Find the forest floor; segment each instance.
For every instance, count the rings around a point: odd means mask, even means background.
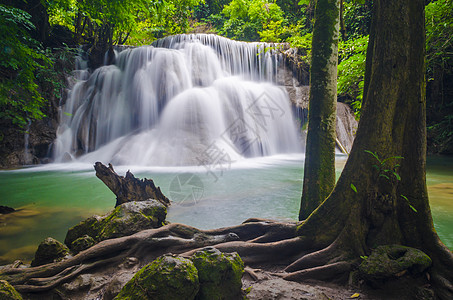
[[[385,288],[373,289],[369,287],[357,288],[350,286],[318,281],[306,281],[302,283],[285,280],[280,276],[284,274],[278,271],[274,272],[262,269],[251,269],[247,267],[242,280],[247,299],[252,300],[335,300],[355,299],[366,300],[394,300],[414,299],[407,296],[409,294],[408,290],[415,287],[407,285],[403,282],[399,281],[389,285]]]

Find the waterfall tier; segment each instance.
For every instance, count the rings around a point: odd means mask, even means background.
[[[79,80],[70,91],[61,113],[61,121],[54,146],[55,160],[61,162],[71,158],[86,162],[102,161],[120,165],[130,164],[156,166],[200,165],[228,163],[247,157],[265,156],[282,153],[301,152],[302,148],[297,127],[294,121],[287,92],[275,84],[279,79],[279,67],[282,63],[282,59],[272,46],[267,44],[237,42],[213,35],[196,34],[168,37],[156,42],[151,46],[123,50],[117,55],[115,64],[101,67],[95,70],[84,80]]]

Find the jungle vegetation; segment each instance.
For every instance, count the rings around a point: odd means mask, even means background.
[[[103,0],[1,0],[0,5],[0,93],[1,119],[9,121],[20,127],[45,116],[49,100],[60,96],[63,82],[55,70],[72,66],[62,62],[71,59],[76,52],[73,48],[83,45],[93,58],[92,68],[99,65],[105,52],[113,45],[144,45],[164,36],[190,32],[205,32],[219,34],[236,40],[290,43],[308,63],[311,58],[311,43],[314,19],[314,0],[186,0],[182,1],[124,0],[114,2]],[[453,23],[452,0],[426,1],[425,2],[426,38],[427,122],[429,151],[434,152],[451,152],[453,147],[453,37]],[[338,99],[351,105],[355,111],[356,117],[360,119],[364,81],[365,59],[371,20],[372,0],[343,0],[341,7],[338,74]]]

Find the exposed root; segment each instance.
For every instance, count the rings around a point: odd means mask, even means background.
[[[353,268],[353,264],[347,261],[339,262],[321,266],[297,271],[290,273],[283,278],[286,280],[294,281],[317,280],[323,281],[342,282],[346,282],[348,278],[350,272]]]

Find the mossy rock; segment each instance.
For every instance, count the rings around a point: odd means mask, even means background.
[[[38,266],[62,260],[65,256],[69,254],[69,249],[65,245],[58,241],[50,237],[48,237],[39,245],[34,258],[30,265],[33,267]]]
[[[242,299],[242,277],[244,270],[244,265],[242,260],[237,253],[222,253],[217,249],[212,247],[208,247],[196,252],[191,259],[198,271],[198,275],[200,283],[200,290],[196,298],[201,300],[239,299]]]
[[[6,281],[4,280],[0,280],[0,300],[22,300],[22,296],[17,292],[13,286]]]
[[[80,252],[89,248],[96,244],[95,240],[90,236],[89,235],[85,235],[77,239],[71,243],[71,249],[76,253]]]
[[[114,299],[118,300],[131,299],[142,299],[165,300],[169,299],[176,300],[186,300],[194,299],[199,289],[199,284],[198,273],[192,261],[186,258],[169,255],[165,255],[158,258],[137,272],[131,280],[123,287],[121,291]]]
[[[378,247],[371,253],[372,254],[359,265],[359,275],[368,281],[375,283],[389,279],[397,278],[407,274],[416,275],[421,273],[431,266],[432,261],[428,255],[417,249],[399,245],[387,245]]]
[[[156,200],[148,200],[146,201],[137,201],[125,203],[117,207],[109,214],[103,217],[95,216],[88,218],[77,225],[69,229],[65,239],[65,244],[72,248],[70,249],[76,251],[78,250],[73,248],[73,242],[82,237],[88,235],[97,243],[103,240],[131,235],[142,230],[161,227],[165,222],[167,211],[165,206]]]

